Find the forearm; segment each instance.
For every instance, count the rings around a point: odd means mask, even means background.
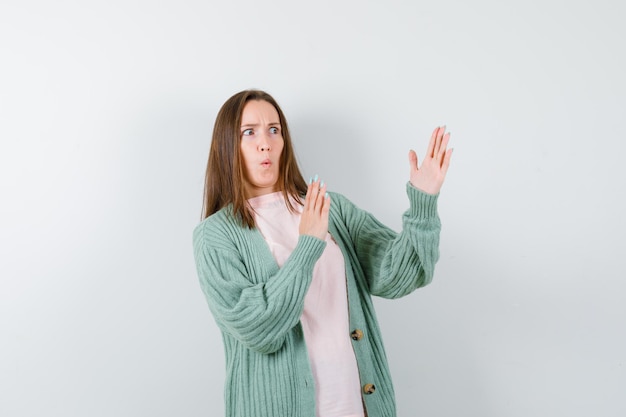
[[[255,269],[237,262],[238,257],[223,251],[209,251],[209,259],[200,263],[198,267],[201,285],[216,321],[221,328],[241,341],[251,349],[264,353],[274,352],[281,347],[287,334],[298,322],[302,313],[305,296],[311,281],[313,269],[325,246],[325,242],[311,236],[302,236],[291,255],[284,265],[260,283],[253,284],[247,274],[255,273]]]
[[[401,233],[397,234],[389,230],[385,232],[375,223],[365,221],[360,230],[358,241],[361,248],[358,252],[368,280],[371,294],[387,298],[398,298],[408,294],[416,289],[429,283],[432,279],[435,265],[439,256],[439,245],[440,223],[437,211],[437,195],[431,195],[420,191],[407,184],[407,192],[411,207],[403,214],[403,227]]]

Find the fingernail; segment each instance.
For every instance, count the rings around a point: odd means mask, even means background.
[[[312,184],[313,180],[313,179],[311,176],[308,183],[309,185]]]
[[[327,191],[325,194],[325,198],[329,198],[329,195]]]
[[[316,182],[317,181],[319,177],[318,178],[318,174],[315,174],[313,181]]]
[[[324,181],[322,180],[320,184],[320,187],[321,189],[324,185]]]

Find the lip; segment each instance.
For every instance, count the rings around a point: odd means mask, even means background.
[[[270,167],[272,164],[271,160],[269,158],[264,160],[261,163],[262,166],[265,167]]]

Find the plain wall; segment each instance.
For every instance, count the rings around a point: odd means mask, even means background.
[[[397,231],[408,203],[404,189],[408,176],[407,150],[414,148],[422,157],[433,127],[444,123],[452,133],[453,161],[438,203],[442,220],[441,255],[433,284],[399,301],[375,300],[396,388],[399,416],[626,416],[626,320],[624,251],[626,174],[623,164],[626,108],[624,3],[616,1],[329,1],[38,1],[0,2],[0,416],[222,416],[224,363],[221,338],[198,285],[190,234],[199,220],[204,172],[215,114],[226,99],[244,88],[263,88],[275,96],[286,113],[305,176],[319,174],[333,191],[341,192]]]

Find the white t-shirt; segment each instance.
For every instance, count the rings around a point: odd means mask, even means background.
[[[312,283],[305,297],[304,308],[301,321],[312,370],[316,385],[317,417],[363,417],[364,413],[361,395],[359,374],[350,336],[346,280],[344,259],[340,249],[328,233],[326,239],[326,248],[314,268]],[[255,222],[268,245],[277,263],[281,267],[291,254],[298,241],[302,206],[298,205],[298,213],[290,213],[281,191],[247,200],[254,211]]]

